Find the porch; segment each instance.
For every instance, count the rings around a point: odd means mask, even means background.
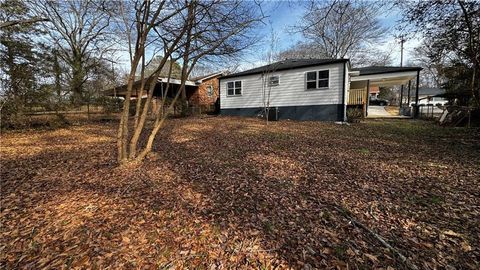
[[[419,75],[422,68],[418,67],[364,67],[362,68],[353,69],[349,72],[350,78],[350,83],[347,95],[347,106],[357,106],[362,108],[364,117],[400,118],[409,117],[418,118],[418,95]],[[372,87],[391,87],[394,86],[400,86],[399,109],[397,116],[380,113],[385,108],[372,107],[370,111],[370,103],[369,90]],[[410,107],[412,89],[415,89],[414,106]]]

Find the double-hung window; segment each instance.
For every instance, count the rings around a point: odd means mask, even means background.
[[[242,81],[233,81],[231,82],[227,82],[227,96],[238,96],[242,94]]]
[[[307,72],[306,75],[306,89],[309,90],[327,88],[329,87],[329,70],[322,70],[320,71],[315,71]]]

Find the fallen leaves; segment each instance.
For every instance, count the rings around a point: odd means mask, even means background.
[[[444,129],[422,122],[398,121],[339,126],[330,123],[281,121],[266,125],[261,120],[219,117],[204,119],[172,119],[162,131],[155,146],[156,151],[142,164],[119,167],[115,164],[115,124],[77,126],[53,131],[31,131],[3,134],[1,138],[1,193],[0,268],[110,268],[114,269],[185,268],[241,268],[245,269],[302,268],[308,269],[343,268],[362,268],[405,269],[389,251],[327,204],[339,205],[377,232],[418,266],[425,268],[479,269],[480,171],[478,134],[461,129]],[[458,143],[465,140],[472,143],[466,144]]]
[[[375,256],[371,254],[365,253],[364,255],[371,260],[374,264],[379,262],[378,258]]]

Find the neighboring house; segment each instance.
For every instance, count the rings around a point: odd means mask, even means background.
[[[218,72],[207,75],[193,78],[191,78],[185,82],[186,93],[189,106],[212,110],[219,96],[219,91],[218,78],[224,74],[222,72]],[[181,81],[177,79],[170,79],[169,85],[170,84],[168,93],[166,93],[166,89],[168,78],[158,78],[157,82],[155,86],[153,95],[156,97],[160,97],[166,95],[170,98],[173,98],[179,89]],[[123,85],[106,91],[106,95],[112,96],[125,97],[127,85]],[[141,84],[140,80],[134,82],[134,85],[132,93],[132,100],[137,98],[139,89]],[[144,91],[142,98],[147,97],[147,91]],[[144,86],[148,88],[148,82]]]
[[[448,102],[448,100],[442,97],[438,97],[438,95],[441,95],[445,93],[445,89],[435,88],[419,87],[419,99],[418,104],[421,105],[426,105],[430,104],[435,105],[439,104],[444,105]],[[415,100],[415,92],[411,92],[411,100]],[[414,102],[410,102],[410,105],[414,104]]]
[[[270,108],[278,111],[278,119],[346,121],[347,106],[361,106],[364,110],[364,115],[368,115],[368,90],[372,87],[386,87],[396,85],[406,85],[411,81],[419,78],[420,67],[368,67],[351,69],[349,59],[289,59],[264,66],[241,72],[220,77],[220,110],[222,115],[247,116],[257,116],[263,113],[266,103],[265,87],[268,87],[269,94],[268,103]]]
[[[190,80],[195,82],[198,86],[195,91],[192,91],[189,97],[190,104],[197,106],[205,106],[203,107],[213,106],[219,97],[219,83],[218,78],[224,73],[220,72],[219,73],[215,73],[204,76],[197,77],[190,79]]]
[[[371,98],[377,98],[380,91],[379,86],[370,86],[370,88],[369,93]]]

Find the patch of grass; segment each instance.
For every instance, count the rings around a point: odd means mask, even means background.
[[[268,233],[273,233],[275,229],[275,227],[273,223],[269,221],[265,221],[264,223],[263,221],[263,227],[264,231],[266,231]]]
[[[341,245],[338,245],[334,247],[334,252],[336,256],[336,257],[340,258],[344,258],[346,254],[347,248],[345,246]]]
[[[419,196],[414,195],[407,198],[408,201],[413,204],[420,205],[426,207],[428,207],[441,204],[444,200],[443,198],[437,195],[430,195],[425,197]]]
[[[439,204],[443,202],[443,198],[439,196],[433,195],[429,198],[429,201],[433,204]]]
[[[359,151],[361,154],[368,155],[370,152],[370,150],[366,148],[360,148]]]

